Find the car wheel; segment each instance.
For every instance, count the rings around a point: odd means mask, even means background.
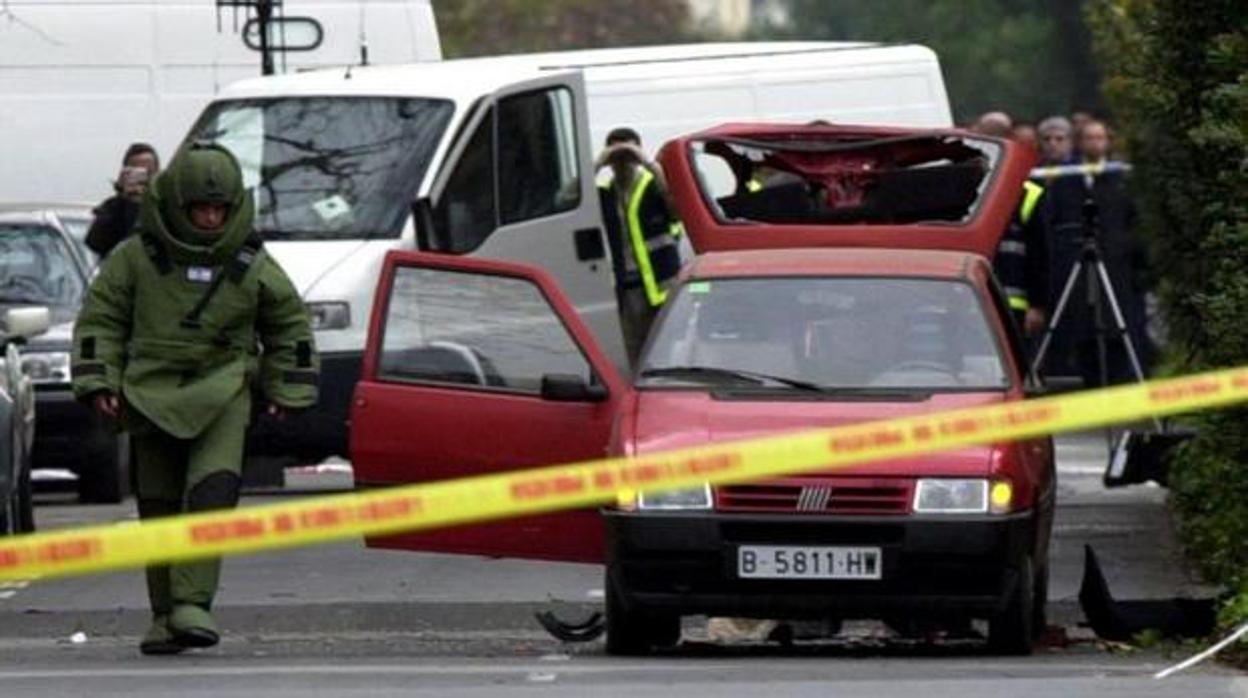
[[[27,463],[15,494],[15,523],[14,528],[17,533],[33,533],[36,529],[33,500],[33,488],[29,463]]]
[[[14,502],[14,498],[11,496],[4,499],[4,501],[0,501],[0,537],[11,535],[16,532],[12,523],[16,520],[12,513],[15,511]]]
[[[622,596],[614,583],[608,570],[606,585],[606,653],[613,655],[634,656],[648,654],[652,649],[673,646],[680,640],[680,616],[649,611],[635,606],[626,608]]]
[[[130,482],[130,446],[128,436],[109,433],[107,437],[98,440],[95,447],[88,449],[85,463],[79,474],[78,492],[80,501],[87,503],[119,503],[125,498]]]
[[[1032,631],[1034,639],[1039,639],[1047,627],[1047,612],[1049,572],[1047,562],[1037,570],[1034,591],[1033,624]]]
[[[1034,639],[1033,623],[1035,618],[1036,588],[1036,576],[1030,555],[1023,555],[1016,567],[1018,578],[1007,604],[1001,611],[990,618],[988,626],[988,648],[995,653],[1010,655],[1026,655],[1031,653]]]

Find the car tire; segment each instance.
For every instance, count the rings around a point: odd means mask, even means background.
[[[1049,572],[1047,563],[1040,566],[1037,570],[1034,590],[1033,623],[1032,631],[1034,639],[1039,639],[1047,627],[1047,614],[1048,592]]]
[[[650,611],[634,606],[627,608],[621,595],[608,570],[606,585],[606,650],[608,654],[620,656],[638,656],[647,654],[654,649],[674,646],[680,639],[680,616]]]
[[[16,517],[12,515],[16,508],[14,495],[12,495],[0,501],[0,537],[11,535],[17,532],[13,524]]]
[[[1036,587],[1037,576],[1030,555],[1024,555],[1016,565],[1017,581],[1004,608],[988,620],[988,646],[991,651],[998,654],[1018,656],[1027,655],[1032,652],[1034,637],[1035,605],[1037,600]]]
[[[79,473],[78,493],[80,501],[84,503],[121,503],[128,492],[130,484],[130,444],[128,436],[109,433],[107,437],[94,442],[94,448],[89,447],[85,461]]]
[[[36,529],[33,499],[33,488],[30,465],[28,461],[19,482],[15,497],[15,515],[16,519],[14,529],[17,533],[33,533]]]

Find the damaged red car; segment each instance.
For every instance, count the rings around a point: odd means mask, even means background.
[[[1031,158],[1007,142],[957,132],[838,127],[732,125],[680,139],[666,145],[660,159],[698,257],[682,272],[630,378],[612,366],[551,277],[536,267],[406,251],[390,253],[383,272],[352,418],[352,452],[357,482],[366,487],[416,483],[621,454],[629,455],[1023,399],[1035,385],[989,260],[1017,202]],[[614,654],[642,653],[677,643],[684,614],[813,619],[882,619],[895,628],[965,627],[984,620],[989,647],[1007,653],[1026,653],[1043,623],[1056,484],[1051,439],[1039,438],[751,483],[640,495],[618,507],[558,513],[368,541],[378,547],[605,563],[607,649]]]

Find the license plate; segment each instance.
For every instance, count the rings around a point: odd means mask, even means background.
[[[751,546],[738,547],[738,574],[739,578],[875,580],[881,579],[882,552],[879,547],[774,546]]]

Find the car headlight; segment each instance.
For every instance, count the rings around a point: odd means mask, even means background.
[[[916,484],[913,509],[917,513],[949,513],[953,514],[976,513],[985,513],[989,511],[989,482],[984,479],[919,479]]]
[[[34,383],[38,384],[61,383],[68,383],[72,380],[69,352],[26,352],[21,355],[21,371]]]
[[[310,315],[312,328],[315,331],[345,329],[350,325],[350,310],[348,302],[311,302],[306,304]]]
[[[642,510],[704,510],[711,509],[713,501],[709,484],[704,484],[696,488],[659,492],[640,492],[637,498],[637,509]]]

